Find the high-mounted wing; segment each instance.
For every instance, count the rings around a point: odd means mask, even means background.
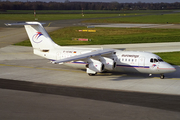
[[[112,53],[114,52],[114,49],[102,49],[104,50],[99,50],[87,53],[74,56],[66,58],[60,60],[54,61],[51,63],[58,64],[59,63],[60,64],[66,62],[75,61],[88,59],[89,58],[98,56]]]

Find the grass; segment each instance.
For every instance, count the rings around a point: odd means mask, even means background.
[[[94,33],[82,32],[77,31],[87,29],[86,27],[66,27],[68,28],[63,28],[50,33],[51,38],[58,44],[63,46],[66,45],[92,45],[111,44],[120,44],[139,43],[148,43],[167,42],[180,42],[180,34],[179,29],[162,29],[142,28],[92,28],[98,31]],[[72,38],[87,38],[92,40],[87,42],[83,41],[73,41]],[[17,44],[20,45],[24,45],[29,46],[31,45],[29,41],[25,41]]]
[[[70,27],[66,28],[60,29],[51,33],[50,34],[50,35],[54,41],[58,44],[63,45],[79,45],[83,44],[84,45],[111,44],[119,44],[138,43],[145,43],[164,42],[180,42],[180,37],[179,30],[175,29],[152,29],[146,28],[148,29],[136,28],[127,28],[129,29],[123,28],[93,28],[98,32],[93,33],[83,32],[78,32],[78,30],[86,29],[88,28],[82,27]],[[93,40],[89,42],[72,41],[72,37],[77,38],[87,38]]]
[[[127,28],[129,29],[121,28],[93,28],[97,31],[96,33],[78,32],[78,30],[86,29],[88,28],[82,27],[69,27],[61,29],[50,33],[51,38],[58,44],[61,45],[88,45],[107,44],[119,44],[124,43],[122,44],[133,43],[146,43],[165,42],[180,42],[180,37],[179,30],[177,29],[152,29],[132,28]],[[180,65],[180,52],[174,52],[170,53],[155,53],[158,55],[165,61],[171,64],[176,65]],[[87,41],[73,41],[72,38],[88,38],[92,40],[92,41],[85,42]],[[15,45],[31,46],[30,42],[31,41],[27,40],[17,44]]]
[[[165,53],[155,53],[162,58],[163,58],[163,60],[173,65],[180,65],[180,52],[169,52]]]
[[[124,43],[122,44],[129,43],[146,43],[165,42],[180,42],[180,37],[179,30],[177,29],[152,29],[132,28],[127,28],[129,29],[123,28],[92,28],[98,31],[96,33],[78,32],[78,30],[84,29],[88,29],[84,27],[68,27],[66,28],[60,29],[56,31],[50,33],[51,38],[58,44],[63,46],[64,45],[87,45],[106,44],[119,44]],[[155,53],[158,55],[165,61],[171,64],[176,65],[180,65],[180,52],[174,52],[170,53]],[[85,42],[87,41],[73,41],[72,38],[88,38],[92,40],[92,41]],[[28,46],[32,46],[29,40],[27,40],[17,44],[16,45]]]
[[[179,19],[180,21],[180,13],[177,13],[173,14],[164,14],[154,15],[138,16],[121,17],[117,18],[101,19],[96,19],[83,21],[83,22],[87,23],[85,22],[96,23],[147,23],[162,24],[170,23],[173,24],[178,24],[180,23]]]
[[[115,17],[119,15],[117,14],[84,14],[84,17],[82,17],[82,14],[38,14],[37,13],[36,18],[38,18],[38,21],[44,21],[57,20],[72,19],[80,19],[95,18],[110,17]],[[33,12],[32,14],[0,14],[0,20],[9,20],[24,21],[34,21],[35,19]],[[128,14],[126,15],[130,15],[132,14]]]
[[[124,16],[133,16],[147,14],[158,14],[161,12],[167,12],[165,11],[155,11],[157,10],[152,11],[148,10],[150,11],[120,11],[102,10],[84,10],[84,17],[82,17],[81,10],[36,10],[36,14],[38,19],[38,21],[47,21],[54,20],[71,19],[81,19],[94,18],[111,17],[118,17],[119,15]],[[32,10],[7,10],[7,12],[1,12],[4,14],[0,14],[0,20],[8,20],[25,21],[31,21],[35,20],[34,13],[34,11]],[[105,22],[119,22],[119,18],[117,19],[109,19]],[[99,20],[93,20],[93,22],[97,22]],[[104,20],[100,20],[99,22],[103,21],[107,20],[106,19]],[[131,17],[130,19],[132,19]]]
[[[169,12],[173,12],[173,10],[119,10],[121,11],[117,10],[83,10],[84,13],[115,13],[119,14],[123,13],[127,14],[125,13],[137,13],[135,14],[144,13],[150,13],[148,14],[156,13]],[[56,13],[82,13],[82,10],[36,10],[37,15],[38,14],[42,14],[47,13],[47,14],[51,13],[49,14]],[[34,13],[34,10],[8,10],[5,12],[0,12],[1,13],[7,13],[7,14],[11,13],[15,14],[19,13],[17,14],[21,13],[26,14]]]
[[[54,20],[73,19],[86,19],[93,18],[95,19],[86,20],[82,22],[99,23],[157,23],[166,24],[167,22],[169,23],[178,24],[180,23],[179,18],[180,20],[180,13],[167,14],[163,14],[163,12],[173,12],[171,11],[161,11],[163,10],[155,11],[112,11],[100,10],[102,11],[94,10],[96,11],[90,10],[84,10],[84,17],[82,17],[81,10],[45,10],[39,11],[37,9],[36,14],[36,18],[38,18],[38,21],[49,21]],[[8,11],[2,14],[0,14],[0,20],[7,20],[26,21],[34,21],[35,19],[33,10],[8,10]],[[104,18],[104,19],[101,18],[105,17]],[[102,19],[97,19],[100,18]]]

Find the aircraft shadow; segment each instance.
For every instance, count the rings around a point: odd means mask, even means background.
[[[146,79],[146,78],[148,79],[157,77],[161,77],[160,76],[159,74],[154,74],[151,76],[149,76],[149,74],[135,72],[133,73],[117,72],[105,71],[107,72],[100,73],[96,75],[99,76],[113,76],[110,78],[114,81],[119,81],[133,79]],[[174,66],[176,69],[176,71],[172,73],[168,73],[164,74],[165,76],[164,80],[165,79],[171,79],[176,78],[174,79],[178,78],[179,80],[180,76],[180,73],[179,75],[180,71],[180,67],[178,66]]]

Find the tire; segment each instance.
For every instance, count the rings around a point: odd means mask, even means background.
[[[95,74],[88,73],[89,76],[94,76],[98,73]]]
[[[160,75],[160,79],[164,79],[164,75]]]

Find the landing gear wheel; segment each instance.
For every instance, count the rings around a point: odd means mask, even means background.
[[[98,73],[92,74],[93,73],[88,73],[89,76],[94,76]]]
[[[160,76],[161,79],[164,79],[164,75],[162,73]]]

